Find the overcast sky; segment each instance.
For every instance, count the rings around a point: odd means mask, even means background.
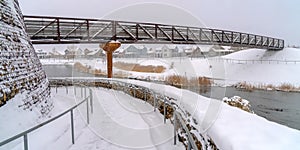
[[[176,24],[198,26],[203,26],[213,28],[225,29],[264,35],[278,38],[282,38],[290,45],[300,45],[300,0],[110,0],[106,1],[102,0],[19,0],[19,1],[23,14],[30,15],[41,15],[54,16],[75,17],[98,18],[139,21],[143,21],[159,23]]]

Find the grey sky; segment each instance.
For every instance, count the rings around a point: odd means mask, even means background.
[[[300,0],[212,0],[149,0],[145,1],[139,0],[111,0],[107,1],[101,0],[19,0],[23,14],[32,15],[45,15],[54,16],[77,17],[100,18],[124,20],[139,21],[144,21],[160,23],[204,26],[214,28],[226,29],[265,35],[285,39],[287,45],[300,45],[300,30],[298,29],[300,26]],[[159,9],[157,4],[164,4]],[[152,5],[148,3],[157,3]],[[145,2],[149,4],[141,4]]]

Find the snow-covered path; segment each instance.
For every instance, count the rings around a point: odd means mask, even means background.
[[[75,138],[75,145],[71,144],[71,136],[70,115],[68,114],[32,132],[28,135],[29,147],[30,150],[49,150],[53,149],[66,150],[87,150],[108,149],[112,150],[127,149],[184,149],[178,141],[177,147],[173,145],[173,127],[171,123],[163,124],[163,117],[158,111],[154,112],[152,106],[138,99],[132,97],[121,92],[100,88],[93,88],[94,110],[93,114],[90,114],[90,124],[86,125],[86,104],[84,103],[77,108],[74,112]],[[43,120],[37,121],[37,116],[31,115],[31,120],[26,113],[22,113],[16,108],[7,116],[0,118],[0,125],[2,125],[0,137],[3,140],[40,123]],[[52,116],[59,114],[82,100],[84,96],[84,89],[83,92],[83,97],[81,97],[81,88],[76,88],[76,95],[73,87],[68,87],[68,95],[65,88],[58,88],[58,93],[52,88],[52,96],[55,106]],[[0,150],[12,149],[16,150],[23,149],[23,143],[21,138],[10,144],[0,147]],[[9,123],[16,126],[12,129],[4,124],[5,120],[8,125]],[[13,119],[13,116],[18,116],[18,120]],[[28,119],[33,121],[28,123]],[[7,109],[2,109],[0,112]]]
[[[163,124],[163,117],[158,111],[154,112],[152,106],[140,100],[133,98],[130,96],[118,91],[99,89],[94,88],[95,97],[94,110],[94,114],[92,115],[90,127],[96,134],[110,142],[116,145],[123,147],[131,148],[154,149],[177,149],[173,145],[173,125],[169,123]]]

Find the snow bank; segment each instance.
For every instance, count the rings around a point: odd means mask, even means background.
[[[300,131],[275,123],[267,120],[255,114],[249,113],[234,107],[232,107],[220,101],[214,99],[210,99],[189,91],[175,88],[170,86],[156,84],[139,81],[127,80],[127,82],[147,87],[155,91],[177,99],[179,104],[186,110],[191,113],[194,118],[199,122],[198,128],[201,129],[208,127],[207,129],[202,131],[212,138],[218,147],[223,150],[246,150],[269,149],[275,150],[290,149],[300,149]]]
[[[283,50],[277,51],[272,51],[261,49],[250,49],[239,51],[225,56],[222,58],[241,60],[270,60],[289,61],[300,61],[300,49],[292,48],[284,48]]]

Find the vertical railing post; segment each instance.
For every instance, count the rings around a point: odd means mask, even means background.
[[[57,84],[56,86],[56,94],[57,92]]]
[[[72,144],[75,144],[74,129],[74,124],[73,113],[73,109],[71,109],[70,113],[71,111],[71,132],[72,140]]]
[[[158,40],[158,25],[156,23],[155,28],[155,34],[154,32],[155,36],[155,40]]]
[[[242,44],[242,33],[239,33],[240,39],[239,43]]]
[[[27,134],[28,133],[24,134],[23,138],[24,140],[24,150],[28,150],[28,139]]]
[[[89,124],[89,100],[86,100],[86,104],[87,110],[86,108],[87,116],[87,124]]]
[[[81,85],[81,99],[83,96],[83,87]]]
[[[86,95],[86,87],[84,87],[84,98],[88,97]]]
[[[136,32],[135,33],[137,41],[139,37],[138,33],[139,35],[139,24],[137,22],[136,27]]]
[[[57,24],[57,37],[58,35],[57,39],[60,44],[60,22],[59,18],[56,18]]]
[[[166,98],[164,98],[164,107],[163,105],[164,109],[164,123],[166,123]]]
[[[177,130],[177,123],[176,123],[177,118],[176,118],[176,110],[174,110],[173,115],[174,116],[174,145],[176,145],[176,141],[177,139],[176,138],[177,135],[176,135],[176,130]],[[174,108],[175,109],[175,108]]]
[[[156,103],[157,98],[156,100],[156,94],[154,92],[154,113],[156,110],[156,106],[157,104],[156,105],[157,101]]]
[[[147,101],[147,91],[145,89],[144,94],[144,100],[146,104]]]
[[[112,40],[116,40],[117,38],[117,34],[116,29],[117,31],[116,27],[117,29],[117,22],[115,21],[110,22],[112,23],[112,37],[111,35],[112,39]]]
[[[68,94],[68,86],[64,86],[66,87],[66,94]]]
[[[90,95],[89,93],[90,99],[90,103],[91,109],[91,113],[93,113],[93,100],[92,89],[89,89]]]
[[[76,86],[74,86],[74,94],[76,97]]]
[[[86,20],[87,28],[87,40],[90,41],[90,30],[89,27],[90,29],[89,24],[89,20]]]
[[[202,41],[202,28],[200,28],[199,33],[199,37],[201,43]]]

